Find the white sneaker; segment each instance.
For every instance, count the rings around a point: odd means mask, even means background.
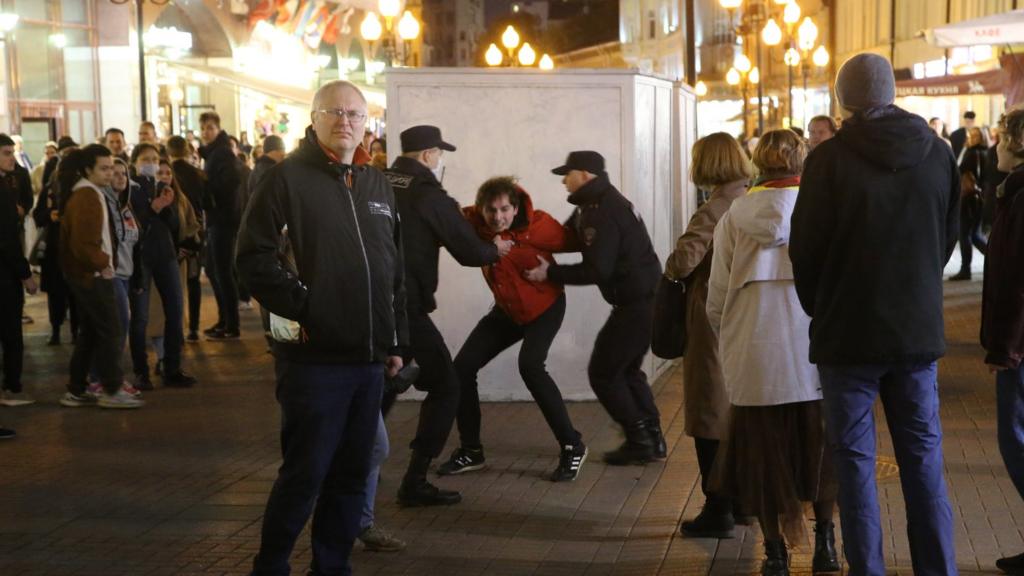
[[[100,396],[98,403],[99,407],[113,409],[133,409],[142,407],[145,403],[144,401],[136,398],[123,389],[112,395],[104,393]]]
[[[4,391],[2,397],[0,397],[0,405],[10,407],[14,407],[28,405],[35,403],[35,400],[29,397],[26,393],[22,392],[17,393],[9,391]]]
[[[102,385],[98,382],[89,382],[87,386],[85,394],[94,398],[98,400],[102,396],[103,392]]]

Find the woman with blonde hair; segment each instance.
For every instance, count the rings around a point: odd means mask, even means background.
[[[788,249],[790,223],[797,196],[807,148],[803,140],[789,130],[774,130],[763,135],[752,157],[760,176],[744,197],[736,200],[720,221],[714,233],[715,251],[711,266],[706,313],[718,340],[728,398],[731,405],[727,437],[722,445],[711,477],[712,490],[732,498],[736,505],[758,517],[764,537],[766,557],[761,573],[767,576],[789,575],[786,543],[801,543],[805,535],[803,502],[813,502],[816,522],[813,573],[839,571],[834,542],[833,512],[837,488],[825,439],[821,386],[816,368],[809,362],[809,318],[798,301]]]
[[[690,171],[691,179],[699,188],[710,189],[709,198],[695,213],[666,263],[665,274],[670,280],[686,283],[686,318],[688,342],[683,364],[685,420],[685,432],[694,439],[701,479],[701,487],[706,499],[702,512],[694,519],[682,523],[680,530],[685,537],[731,538],[735,523],[732,501],[708,491],[708,480],[720,440],[724,436],[729,405],[718,355],[718,341],[709,323],[705,310],[712,255],[712,240],[715,226],[734,200],[745,193],[752,174],[750,163],[738,141],[728,134],[719,132],[703,137],[694,144]]]

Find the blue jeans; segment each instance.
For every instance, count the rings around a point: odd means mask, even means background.
[[[1017,369],[1000,370],[996,375],[998,445],[1010,478],[1020,495],[1024,499],[1024,362]]]
[[[254,561],[253,576],[287,576],[290,572],[288,561],[296,540],[312,513],[312,575],[350,575],[349,555],[358,533],[360,519],[366,499],[366,480],[369,473],[380,414],[384,367],[380,364],[352,365],[319,365],[277,361],[277,398],[282,410],[282,443],[283,461],[268,501],[263,521],[260,550]]]
[[[943,471],[942,436],[937,388],[937,367],[935,362],[915,365],[819,365],[829,439],[833,447],[836,477],[840,480],[838,497],[845,553],[852,576],[880,576],[885,574],[880,517],[875,474],[876,436],[873,406],[876,396],[881,396],[897,459],[906,508],[908,534],[914,575],[924,576],[957,574],[951,513]]]
[[[149,374],[146,341],[146,328],[148,323],[149,299],[154,286],[159,294],[165,318],[164,339],[165,337],[164,374],[173,374],[181,369],[181,350],[184,342],[183,327],[183,294],[177,260],[162,261],[151,266],[152,284],[140,293],[131,295],[131,315],[129,340],[134,371],[137,374]]]
[[[238,232],[236,228],[216,226],[209,226],[208,231],[208,244],[207,275],[210,280],[217,304],[218,310],[218,323],[227,331],[239,331],[239,303],[238,288],[234,274],[234,259],[235,245]]]
[[[375,520],[375,498],[380,476],[380,468],[389,455],[389,439],[382,414],[379,420],[371,457],[371,468],[366,481],[366,496],[360,521],[360,532],[372,526]]]

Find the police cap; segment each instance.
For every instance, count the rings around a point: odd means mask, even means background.
[[[564,165],[552,169],[552,173],[558,175],[564,175],[573,170],[579,170],[594,174],[600,174],[604,172],[604,159],[602,155],[594,151],[573,151],[569,153]]]
[[[416,152],[433,148],[438,148],[448,151],[455,151],[456,147],[446,142],[442,139],[440,129],[435,126],[427,125],[417,125],[409,128],[400,133],[401,148],[403,153]]]

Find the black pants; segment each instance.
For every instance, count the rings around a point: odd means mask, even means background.
[[[188,328],[190,333],[197,333],[200,326],[200,314],[202,299],[202,291],[200,279],[200,275],[198,273],[195,277],[187,279],[187,287],[188,309],[189,324]]]
[[[961,255],[961,271],[970,271],[971,264],[973,257],[973,248],[975,247],[984,255],[987,250],[987,241],[981,231],[982,217],[982,201],[980,196],[975,195],[961,200],[961,212],[959,244]]]
[[[416,436],[409,446],[420,455],[429,458],[437,458],[443,449],[455,420],[459,402],[459,382],[449,350],[440,333],[427,314],[420,312],[410,312],[408,320],[410,333],[410,349],[421,370],[417,382],[417,388],[427,391],[427,396],[421,404]]]
[[[234,273],[234,259],[235,245],[238,232],[237,228],[212,226],[208,228],[208,251],[207,274],[215,294],[218,308],[218,323],[228,332],[234,332],[239,330],[239,302],[238,289]]]
[[[252,574],[256,576],[283,576],[289,573],[289,558],[298,537],[312,514],[312,561],[310,575],[351,575],[349,556],[358,532],[365,499],[366,480],[371,468],[371,457],[379,420],[384,368],[382,364],[348,365],[299,364],[279,360],[276,366],[277,396],[282,415],[281,439],[283,462],[268,500],[262,526],[261,543]]]
[[[22,391],[21,374],[22,376],[24,350],[22,316],[24,308],[24,289],[20,281],[12,278],[2,278],[0,282],[0,345],[3,351],[3,390],[18,393]]]
[[[79,325],[78,308],[72,292],[65,280],[61,276],[48,284],[47,301],[49,320],[54,334],[58,333],[66,317],[70,314],[70,326],[72,335],[77,333]]]
[[[651,389],[641,368],[645,356],[650,346],[653,311],[653,300],[649,299],[621,306],[614,306],[608,319],[597,335],[588,367],[588,374],[591,386],[598,399],[612,418],[623,427],[638,421],[658,419],[659,415]]]
[[[461,384],[457,420],[462,446],[480,446],[481,416],[477,377],[478,372],[505,349],[522,340],[518,361],[519,372],[560,446],[574,445],[580,441],[580,434],[574,429],[558,387],[547,371],[545,365],[550,347],[562,324],[566,305],[563,293],[543,314],[527,325],[518,325],[497,305],[478,322],[454,360],[455,369]]]
[[[90,368],[94,368],[104,390],[109,394],[114,394],[121,388],[123,381],[121,362],[125,336],[120,319],[113,280],[94,278],[90,286],[86,286],[70,283],[71,289],[81,308],[81,319],[79,333],[70,362],[70,381],[67,389],[75,395],[83,395],[87,386],[87,378]]]

